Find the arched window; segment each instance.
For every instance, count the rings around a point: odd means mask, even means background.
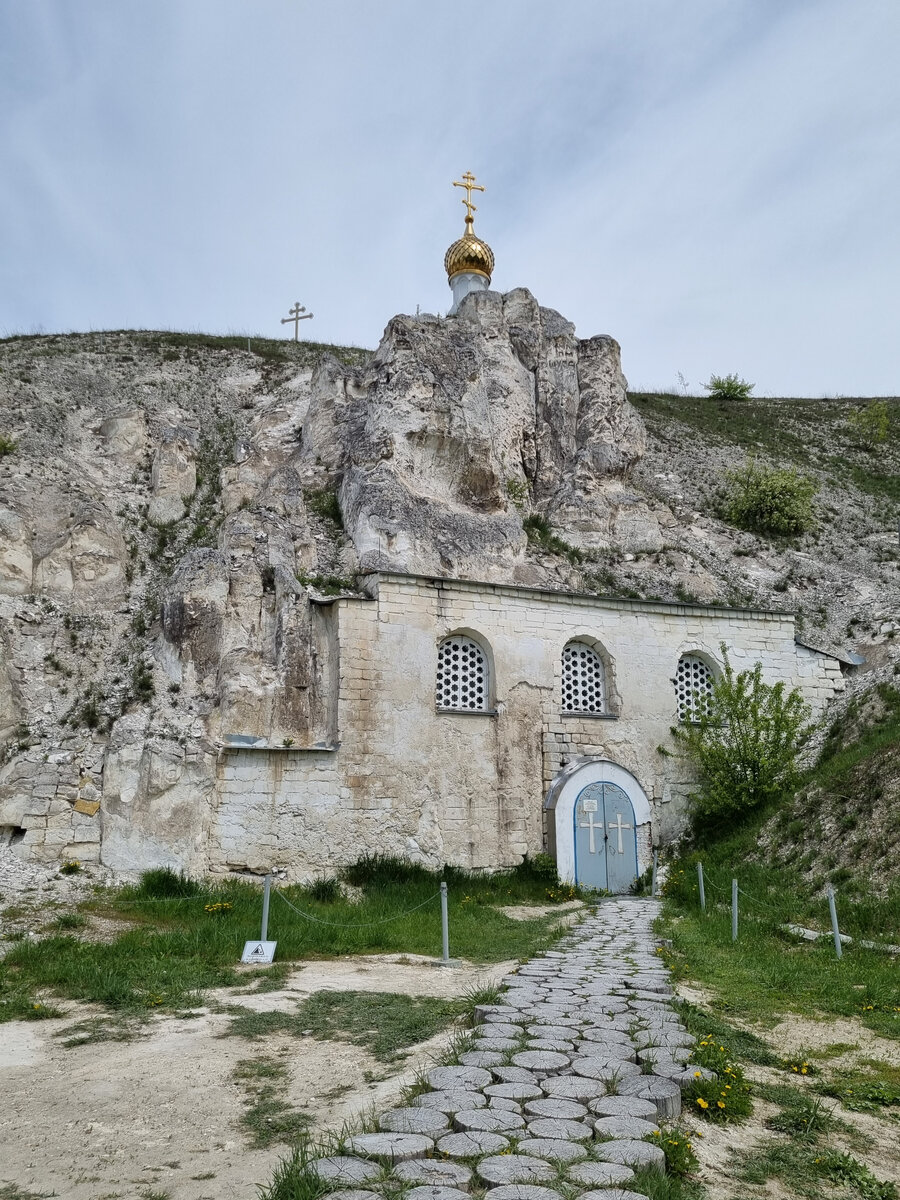
[[[481,646],[471,638],[463,635],[452,635],[441,642],[438,649],[438,659],[436,683],[436,705],[438,709],[462,711],[486,711],[488,707],[488,672],[486,655]]]
[[[562,709],[563,713],[602,714],[606,713],[606,686],[604,664],[598,652],[585,642],[573,641],[564,646],[562,658]]]
[[[675,686],[679,721],[688,722],[695,720],[708,709],[709,699],[713,690],[714,676],[708,665],[698,655],[684,654],[679,661],[675,682]]]

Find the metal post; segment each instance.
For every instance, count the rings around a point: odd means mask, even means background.
[[[271,875],[266,873],[264,884],[263,902],[261,932],[260,940],[264,943],[267,939],[269,909],[271,882]]]
[[[699,888],[700,904],[701,910],[704,914],[706,910],[705,889],[704,884],[703,867],[702,862],[697,861],[697,869]]]
[[[736,878],[733,878],[732,883],[732,940],[734,943],[737,939],[738,927],[738,883]]]
[[[448,915],[448,894],[446,882],[441,882],[440,887],[441,914],[442,930],[442,963],[449,966],[449,938]]]
[[[657,891],[657,878],[658,856],[658,852],[654,849],[653,858],[652,874],[651,883],[651,896],[655,898]]]
[[[827,893],[835,948],[836,955],[839,960],[842,956],[842,947],[835,902],[835,895],[833,887],[829,886]]]

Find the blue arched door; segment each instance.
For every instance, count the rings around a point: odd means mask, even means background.
[[[630,800],[622,788],[613,783],[595,782],[585,787],[578,796],[574,808],[575,879],[579,885],[589,888],[602,889],[615,893],[627,892],[637,875],[637,849],[634,810]]]

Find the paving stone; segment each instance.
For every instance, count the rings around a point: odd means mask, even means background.
[[[382,1131],[397,1133],[416,1133],[430,1135],[437,1135],[447,1130],[449,1126],[449,1118],[444,1112],[419,1106],[389,1110],[379,1117],[379,1127]]]
[[[549,1051],[523,1051],[513,1056],[512,1064],[534,1071],[535,1075],[539,1078],[557,1074],[568,1067],[570,1062],[569,1056],[560,1053]]]
[[[663,1173],[665,1172],[665,1154],[661,1147],[638,1140],[616,1140],[598,1144],[594,1151],[595,1158],[608,1162],[617,1163],[637,1169],[642,1168],[651,1168]]]
[[[422,1185],[413,1188],[404,1193],[404,1200],[469,1200],[467,1193],[461,1190],[445,1185]]]
[[[605,1041],[601,1042],[581,1040],[576,1041],[577,1053],[572,1056],[573,1058],[582,1057],[603,1058],[613,1061],[636,1061],[638,1052],[629,1044]],[[646,1053],[653,1053],[653,1051],[646,1051]]]
[[[561,1139],[537,1138],[527,1138],[517,1142],[517,1153],[525,1154],[555,1162],[572,1162],[587,1157],[587,1151],[583,1144]]]
[[[541,1038],[528,1038],[525,1043],[528,1050],[539,1050],[565,1053],[573,1051],[574,1047],[573,1042],[561,1039]]]
[[[562,1200],[561,1193],[547,1187],[525,1184],[515,1185],[504,1185],[490,1189],[491,1200]]]
[[[619,1081],[615,1086],[617,1095],[635,1096],[652,1101],[656,1106],[658,1118],[662,1120],[677,1118],[681,1110],[681,1087],[672,1081],[652,1076],[638,1076]]]
[[[436,1147],[439,1152],[450,1157],[473,1158],[485,1154],[496,1155],[509,1146],[509,1140],[502,1135],[483,1131],[472,1131],[465,1133],[457,1133],[445,1135],[437,1142]]]
[[[495,1005],[477,1005],[474,1010],[474,1018],[476,1022],[482,1023],[497,1020],[505,1020],[516,1021],[520,1011],[512,1006],[497,1004]]]
[[[588,1026],[581,1031],[581,1039],[589,1041],[623,1043],[631,1046],[631,1039],[627,1033],[611,1027],[607,1028],[600,1026]]]
[[[658,1123],[638,1117],[623,1115],[599,1117],[594,1123],[595,1134],[599,1139],[610,1140],[634,1139],[640,1140],[659,1131]]]
[[[511,1112],[521,1113],[522,1109],[521,1104],[517,1101],[501,1097],[491,1096],[488,1101],[487,1108]]]
[[[499,1065],[491,1068],[491,1072],[495,1079],[500,1082],[524,1082],[537,1083],[537,1076],[531,1071],[524,1068],[511,1065]]]
[[[427,1072],[426,1079],[430,1086],[435,1089],[456,1090],[461,1089],[472,1090],[481,1089],[493,1081],[489,1070],[476,1067],[466,1066],[448,1066],[433,1068]]]
[[[531,1100],[539,1098],[543,1095],[542,1089],[535,1083],[527,1082],[509,1081],[488,1085],[484,1089],[484,1094],[488,1096],[502,1097],[513,1100]]]
[[[495,1037],[475,1037],[472,1043],[476,1050],[484,1052],[499,1052],[515,1050],[522,1048],[519,1038]]]
[[[525,1111],[529,1116],[573,1120],[585,1120],[588,1116],[588,1107],[576,1101],[557,1098],[542,1098],[527,1101],[524,1106]]]
[[[557,1038],[570,1041],[577,1031],[577,1024],[573,1020],[570,1025],[560,1024],[531,1024],[527,1026],[526,1033],[531,1037],[545,1039]]]
[[[461,1110],[486,1107],[487,1101],[482,1093],[462,1090],[450,1091],[440,1090],[418,1094],[411,1102],[412,1107],[434,1109],[444,1113],[454,1113]]]
[[[567,1171],[568,1177],[575,1182],[593,1187],[600,1187],[626,1183],[634,1179],[634,1172],[630,1166],[613,1162],[603,1162],[592,1161],[577,1163]]]
[[[637,1064],[623,1060],[611,1060],[600,1057],[577,1057],[572,1059],[571,1068],[576,1075],[589,1078],[606,1081],[616,1079],[620,1080],[641,1075],[641,1069]]]
[[[376,1192],[364,1189],[339,1189],[339,1190],[327,1193],[330,1199],[335,1198],[338,1200],[385,1200],[381,1193]]]
[[[349,1148],[363,1157],[384,1158],[396,1162],[409,1158],[420,1157],[433,1149],[434,1143],[433,1138],[418,1134],[396,1133],[357,1134],[348,1140]]]
[[[589,1111],[599,1117],[614,1116],[630,1116],[653,1120],[657,1119],[657,1111],[656,1106],[652,1101],[641,1099],[635,1096],[609,1095],[590,1101],[588,1105]]]
[[[457,1112],[453,1119],[454,1128],[460,1132],[483,1131],[494,1133],[500,1133],[525,1128],[525,1119],[517,1113],[508,1112],[484,1108]]]
[[[505,1054],[495,1051],[474,1050],[465,1052],[458,1057],[461,1065],[489,1068],[504,1063]]]
[[[606,1082],[575,1075],[549,1077],[542,1084],[543,1090],[548,1097],[571,1099],[584,1102],[606,1093]]]
[[[479,1162],[476,1168],[476,1173],[481,1180],[489,1186],[494,1185],[533,1183],[538,1183],[554,1178],[555,1170],[547,1162],[527,1155],[512,1154],[486,1157]]]
[[[517,1039],[521,1036],[524,1031],[520,1026],[514,1024],[504,1023],[484,1023],[475,1026],[471,1033],[480,1037],[511,1037]]]
[[[584,1141],[590,1139],[593,1133],[592,1126],[585,1122],[563,1119],[537,1117],[528,1121],[528,1135],[535,1138],[553,1138],[580,1141]]]
[[[381,1173],[381,1168],[376,1164],[357,1157],[341,1155],[342,1156],[329,1156],[314,1160],[313,1165],[316,1172],[322,1179],[331,1182],[362,1183],[375,1178]]]
[[[461,1164],[435,1159],[413,1159],[397,1164],[392,1171],[394,1177],[402,1181],[417,1184],[445,1186],[460,1189],[467,1189],[473,1175],[471,1169]]]

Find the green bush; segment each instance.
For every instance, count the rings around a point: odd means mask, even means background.
[[[750,457],[743,467],[726,473],[727,491],[720,509],[721,516],[730,523],[749,532],[772,536],[793,537],[808,531],[814,524],[812,501],[818,489],[815,481],[791,468],[769,469]]]
[[[701,789],[691,797],[693,820],[696,828],[714,828],[787,795],[796,789],[800,781],[799,748],[811,730],[807,723],[811,710],[796,687],[787,694],[783,681],[770,686],[761,679],[761,662],[752,669],[736,673],[722,644],[724,668],[705,704],[695,705],[693,721],[673,728],[671,732],[687,758],[698,768],[701,776]]]
[[[0,434],[0,458],[13,454],[17,448],[17,444],[14,440]]]
[[[741,400],[748,399],[755,385],[740,378],[735,372],[724,376],[711,375],[709,383],[701,385],[709,391],[712,399],[733,400]]]
[[[887,404],[883,401],[873,401],[864,408],[855,410],[849,415],[847,424],[856,443],[868,450],[873,450],[887,441],[890,431],[890,416]]]

